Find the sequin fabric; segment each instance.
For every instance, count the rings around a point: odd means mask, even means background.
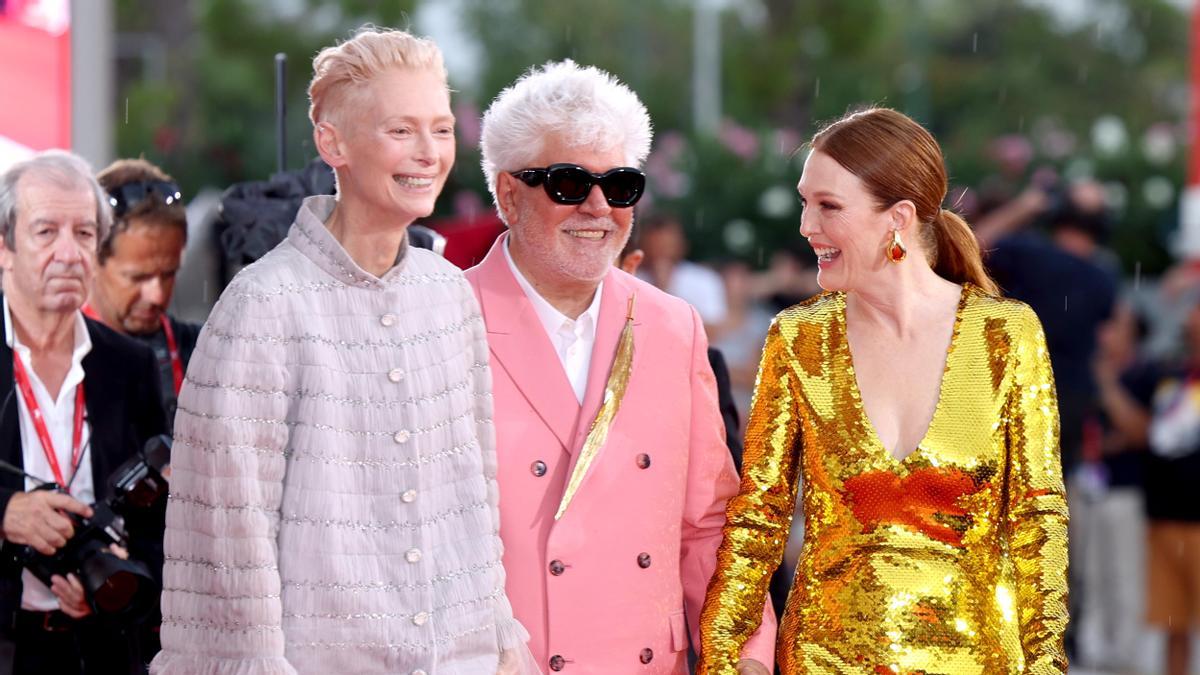
[[[798,475],[802,477],[806,540],[779,634],[778,661],[783,673],[959,674],[1062,673],[1068,668],[1061,640],[1067,621],[1067,509],[1059,459],[1057,402],[1041,323],[1025,304],[993,297],[968,284],[962,293],[936,410],[924,439],[909,457],[897,461],[880,443],[862,407],[846,335],[844,294],[827,292],[779,314],[769,330],[746,434],[744,473],[739,496],[730,501],[724,538],[701,618],[702,651],[698,674],[734,673],[742,645],[757,626],[770,577],[781,559],[796,498]]]

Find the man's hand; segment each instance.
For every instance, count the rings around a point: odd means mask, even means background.
[[[771,675],[770,671],[759,661],[752,659],[741,659],[737,665],[737,671],[738,675]]]
[[[60,608],[65,614],[74,619],[81,619],[91,614],[92,610],[86,599],[83,587],[77,577],[72,573],[65,578],[59,575],[51,576],[52,583],[50,589],[59,600]]]
[[[44,490],[37,490],[14,494],[8,503],[0,527],[4,539],[19,545],[29,545],[43,555],[51,555],[74,534],[73,525],[63,511],[86,517],[92,517],[92,509],[66,494]]]

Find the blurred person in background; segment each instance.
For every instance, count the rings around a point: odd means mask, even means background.
[[[1068,667],[1061,639],[1066,624],[1067,512],[1060,467],[1053,381],[1041,326],[1029,306],[996,296],[971,229],[960,217],[942,208],[947,191],[946,167],[936,140],[916,122],[895,110],[873,108],[847,115],[816,133],[797,188],[803,207],[800,231],[819,256],[818,282],[827,291],[778,315],[769,332],[746,434],[745,462],[740,493],[731,501],[717,568],[702,613],[701,675],[728,673],[743,642],[758,624],[756,609],[781,558],[802,474],[806,544],[783,620],[777,657],[784,675],[819,672],[911,672],[1064,673]]]
[[[187,239],[187,214],[178,185],[158,167],[143,159],[122,159],[115,162],[98,174],[97,179],[107,193],[114,217],[113,227],[99,245],[97,274],[84,312],[113,329],[141,341],[153,350],[158,361],[164,410],[172,428],[178,395],[200,331],[200,325],[181,321],[167,314]]]
[[[1072,534],[1080,537],[1079,557],[1073,561],[1079,569],[1080,597],[1077,623],[1079,665],[1125,673],[1135,673],[1141,660],[1141,641],[1143,636],[1145,585],[1137,582],[1145,577],[1146,530],[1142,481],[1150,417],[1150,402],[1158,382],[1158,367],[1142,357],[1142,345],[1147,332],[1144,320],[1129,301],[1121,301],[1110,318],[1100,325],[1093,371],[1097,387],[1098,411],[1085,425],[1083,460],[1076,485],[1080,495],[1071,502]]]
[[[1166,675],[1185,675],[1191,656],[1190,634],[1200,625],[1200,501],[1197,497],[1197,488],[1200,484],[1200,298],[1190,297],[1191,307],[1184,324],[1183,359],[1177,365],[1163,368],[1152,396],[1144,479],[1144,494],[1148,524],[1146,572],[1146,615],[1150,625],[1166,633]]]
[[[1092,371],[1098,327],[1112,315],[1118,281],[1117,270],[1110,253],[1102,247],[1110,228],[1103,188],[1095,182],[1083,181],[1066,185],[1047,179],[1039,179],[1013,200],[979,218],[975,228],[988,270],[1004,294],[1031,306],[1044,326],[1057,389],[1061,421],[1061,441],[1064,474],[1069,478],[1080,460],[1085,420],[1096,410],[1096,386]]]
[[[727,499],[737,491],[737,475],[726,444],[703,324],[694,307],[614,267],[633,225],[633,207],[643,194],[646,178],[640,169],[651,143],[650,118],[639,96],[606,72],[567,60],[533,68],[500,94],[484,115],[482,135],[483,171],[499,213],[508,228],[481,263],[466,273],[479,297],[487,327],[494,384],[503,537],[509,590],[516,616],[526,623],[538,662],[556,673],[686,673],[688,647],[697,645],[699,611],[714,565]],[[763,626],[729,670],[767,675],[773,662],[775,616],[761,597],[754,608]]]
[[[337,195],[305,198],[285,241],[237,275],[211,312],[195,351],[178,407],[167,531],[162,650],[153,663],[155,673],[215,675],[372,672],[475,674],[537,673],[524,645],[528,634],[514,618],[504,587],[487,343],[478,305],[461,271],[435,253],[408,244],[407,226],[431,213],[455,159],[455,123],[442,53],[433,42],[407,32],[367,27],[315,56],[309,92],[314,145],[337,176]]]
[[[638,224],[640,247],[646,255],[637,275],[661,290],[684,300],[696,309],[711,336],[711,329],[720,325],[726,320],[727,312],[725,289],[720,275],[710,268],[687,259],[688,245],[685,229],[675,214],[659,213],[640,219]]]
[[[747,263],[733,259],[721,265],[720,270],[725,290],[728,311],[724,322],[713,331],[712,345],[721,351],[729,368],[733,398],[739,410],[748,412],[764,341],[774,315],[767,305],[756,297],[757,276]]]
[[[0,571],[0,673],[73,675],[79,673],[142,673],[151,653],[142,653],[140,629],[95,613],[76,574],[56,575],[48,586],[14,560],[15,547],[29,546],[45,556],[58,553],[76,532],[68,516],[92,517],[91,505],[114,495],[110,476],[155,436],[167,431],[159,396],[157,370],[150,350],[80,313],[96,266],[97,243],[107,234],[112,218],[107,198],[84,159],[63,151],[46,151],[13,165],[0,176],[0,225],[4,343],[0,343],[0,381],[10,393],[0,408],[0,459],[26,473],[0,471],[0,537],[5,543]],[[138,512],[126,519],[131,557],[144,563],[157,581],[162,569],[162,513]],[[61,485],[59,490],[37,489],[43,482]]]

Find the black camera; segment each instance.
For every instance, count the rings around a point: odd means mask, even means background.
[[[130,559],[122,559],[109,550],[113,544],[128,548],[125,517],[160,507],[168,492],[168,484],[161,472],[169,460],[171,440],[162,434],[149,440],[141,452],[124,463],[109,478],[110,498],[93,505],[93,517],[87,518],[68,513],[74,527],[74,535],[51,556],[42,555],[31,547],[22,547],[16,555],[17,561],[49,587],[52,576],[75,573],[83,585],[88,603],[97,614],[133,618],[142,617],[156,604],[159,592],[158,583],[144,563]],[[57,484],[46,484],[37,489],[62,489]]]

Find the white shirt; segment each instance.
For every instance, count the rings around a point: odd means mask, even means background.
[[[81,437],[82,454],[77,474],[72,479],[72,439],[74,423],[76,388],[82,385],[84,377],[82,359],[93,348],[82,314],[75,311],[75,333],[71,367],[58,393],[57,400],[53,399],[32,366],[31,352],[28,347],[20,343],[15,331],[8,301],[6,296],[3,301],[6,343],[21,359],[29,378],[34,397],[41,411],[54,446],[57,461],[65,479],[70,482],[70,495],[84,504],[94,504],[95,495],[90,456],[90,426],[85,422]],[[14,390],[19,419],[24,472],[48,482],[55,482],[54,474],[40,441],[30,412],[20,392]],[[48,587],[27,571],[22,571],[23,590],[21,604],[22,610],[51,611],[59,608],[58,601]],[[24,488],[28,491],[37,487],[38,483],[26,477]]]
[[[555,350],[579,402],[582,403],[586,391],[589,367],[595,340],[603,282],[597,288],[590,306],[577,318],[573,320],[560,312],[536,291],[516,266],[506,245],[504,249],[505,258],[516,280],[532,304]]]

